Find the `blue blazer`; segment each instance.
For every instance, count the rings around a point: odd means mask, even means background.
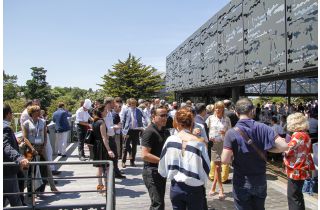
[[[58,133],[65,132],[70,130],[70,126],[68,121],[68,117],[72,116],[69,113],[63,109],[59,108],[56,112],[53,113],[53,121],[55,124],[55,131]]]
[[[124,115],[123,114],[122,124],[123,128],[122,132],[125,136],[128,132],[130,128],[131,129],[132,120],[131,116],[132,110],[133,109],[129,108],[127,110],[126,108]],[[143,127],[143,125],[142,118],[144,117],[142,112],[139,108],[135,108],[135,115],[133,116],[136,116],[137,124],[138,127]]]

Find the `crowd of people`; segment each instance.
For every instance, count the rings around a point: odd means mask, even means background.
[[[317,117],[318,111],[317,100],[303,107],[301,103],[297,106],[272,103],[254,106],[251,100],[242,97],[234,106],[230,100],[217,101],[213,104],[193,103],[189,100],[181,103],[175,101],[170,104],[158,98],[150,100],[128,98],[124,104],[120,97],[108,97],[93,102],[89,99],[83,100],[75,114],[75,120],[78,143],[78,155],[80,161],[92,160],[111,160],[114,164],[115,178],[123,179],[127,177],[118,167],[126,168],[128,159],[131,167],[136,167],[137,145],[141,144],[141,155],[144,162],[142,173],[142,177],[149,194],[151,202],[150,209],[164,209],[164,199],[167,179],[171,181],[170,196],[173,209],[208,209],[206,191],[207,181],[211,179],[212,183],[208,196],[217,196],[222,202],[225,198],[223,185],[231,183],[229,176],[230,163],[232,163],[233,171],[232,183],[235,209],[263,209],[267,193],[266,170],[267,152],[284,154],[284,163],[288,177],[288,201],[289,209],[304,209],[302,189],[304,180],[310,178],[315,167],[310,153],[313,142],[317,141],[318,127]],[[47,121],[41,113],[40,101],[36,99],[27,103],[19,121],[23,132],[23,138],[17,140],[10,125],[12,114],[10,106],[4,104],[4,162],[17,162],[21,167],[3,176],[14,180],[9,184],[4,185],[4,193],[24,192],[24,181],[16,178],[36,176],[41,178],[35,187],[37,192],[44,192],[47,182],[53,192],[59,193],[51,176],[61,173],[52,166],[33,167],[33,172],[28,165],[30,161],[52,160],[52,149],[47,137]],[[72,115],[64,108],[64,103],[60,102],[53,116],[57,141],[58,155],[66,158],[67,132],[71,130],[68,119]],[[96,164],[98,181],[96,189],[100,192],[105,192],[106,187],[101,177],[106,177],[108,168],[104,165]],[[90,151],[90,157],[86,156],[84,151],[85,139],[88,130],[92,130],[95,140]],[[23,195],[4,195],[10,202],[11,206],[25,205]],[[29,145],[22,151],[17,144],[21,142]],[[27,185],[28,192],[31,192],[31,184],[28,180]],[[26,150],[31,154],[31,158],[26,159]]]

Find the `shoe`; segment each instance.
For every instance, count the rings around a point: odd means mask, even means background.
[[[97,185],[96,190],[97,188],[97,192],[101,194],[102,193],[104,192],[102,190],[105,188],[104,185]]]
[[[52,175],[60,175],[61,173],[61,171],[58,171],[54,170],[53,172],[52,170]]]
[[[131,162],[130,165],[132,167],[136,167],[135,163],[133,162]]]
[[[125,179],[127,177],[125,176],[120,174],[116,174],[115,177],[116,178],[121,179]]]
[[[62,154],[60,153],[56,154],[59,156],[62,156]]]
[[[231,182],[231,180],[229,179],[221,183],[226,184],[230,184]]]
[[[221,191],[219,191],[219,193],[218,197],[220,201],[225,200],[225,194]]]
[[[126,165],[123,161],[122,164],[122,168],[126,168]]]
[[[58,183],[58,181],[54,180],[54,184],[57,185]]]
[[[60,155],[63,157],[68,157],[65,155]]]
[[[86,158],[82,156],[78,158],[80,159],[78,160],[82,161],[86,161]]]

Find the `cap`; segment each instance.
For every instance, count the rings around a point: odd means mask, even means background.
[[[90,99],[85,99],[83,106],[84,108],[89,109],[91,108],[91,105],[92,103]]]

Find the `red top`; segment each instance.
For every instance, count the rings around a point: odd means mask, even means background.
[[[311,143],[309,135],[305,132],[296,132],[291,136],[291,140],[288,144],[289,148],[285,153],[284,159],[284,163],[286,167],[286,171],[288,178],[295,180],[303,180],[307,179],[311,177],[311,171],[316,169],[315,168],[314,163],[310,153],[311,145]]]

